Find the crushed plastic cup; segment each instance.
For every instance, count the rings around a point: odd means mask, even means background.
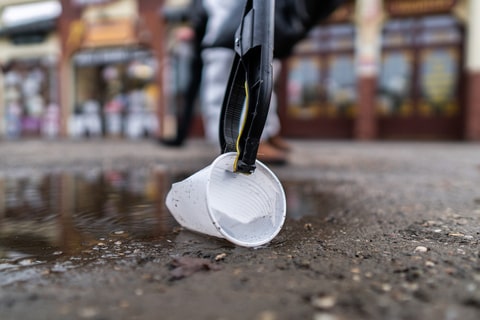
[[[236,155],[235,153],[225,153],[216,158],[212,164],[182,181],[173,184],[166,198],[166,206],[180,225],[189,230],[225,239],[239,246],[252,247],[260,246],[268,243],[279,233],[284,223],[286,215],[286,200],[284,191],[280,182],[273,172],[265,165],[257,160],[255,173],[248,175],[233,172],[233,165]]]

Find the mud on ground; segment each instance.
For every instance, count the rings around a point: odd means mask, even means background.
[[[11,272],[1,272],[0,311],[2,319],[302,319],[329,320],[356,319],[480,319],[480,186],[480,154],[476,145],[464,144],[369,144],[295,142],[288,167],[270,167],[284,183],[292,213],[301,207],[304,214],[295,217],[290,214],[282,231],[269,245],[253,249],[237,247],[225,241],[188,232],[171,223],[164,237],[151,239],[132,239],[121,233],[111,233],[84,245],[84,251],[74,255],[60,254],[57,260]],[[19,170],[28,165],[28,160],[4,162],[4,169]],[[129,160],[128,166],[144,165],[145,158],[162,162],[155,152],[147,157]],[[83,159],[83,164],[102,165],[92,159]]]

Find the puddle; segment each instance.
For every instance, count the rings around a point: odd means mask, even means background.
[[[168,179],[162,170],[154,171],[145,169],[129,171],[92,171],[84,173],[59,173],[44,175],[32,175],[5,177],[0,181],[0,271],[21,266],[29,266],[57,259],[62,256],[79,254],[89,250],[102,252],[109,245],[119,244],[128,240],[136,239],[140,240],[165,237],[177,225],[166,209],[163,202]]]
[[[167,242],[175,238],[173,231],[178,225],[165,207],[164,200],[172,181],[179,181],[182,177],[172,179],[162,170],[140,169],[125,171],[93,171],[77,173],[69,172],[36,175],[29,173],[22,176],[13,176],[0,179],[0,273],[4,271],[24,269],[48,262],[64,261],[51,270],[61,272],[83,261],[104,258],[119,258],[130,255],[136,250],[130,243],[151,239]],[[287,196],[287,214],[289,219],[297,219],[317,212],[321,201],[326,200],[320,196],[313,183],[301,182],[291,183],[283,182]]]

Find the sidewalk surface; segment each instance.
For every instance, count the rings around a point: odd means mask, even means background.
[[[175,229],[164,239],[124,242],[118,250],[128,250],[123,259],[113,259],[87,251],[91,259],[65,256],[61,266],[46,263],[27,269],[37,275],[0,287],[0,319],[253,319],[266,320],[289,319],[337,320],[358,319],[480,319],[480,145],[472,143],[371,142],[292,140],[293,149],[287,166],[270,166],[284,184],[290,212],[282,232],[267,246],[256,249],[236,247],[224,241]],[[79,170],[162,166],[173,172],[190,174],[208,165],[218,154],[217,148],[199,140],[189,140],[185,146],[177,149],[161,146],[152,141],[36,141],[0,142],[0,176],[13,176],[30,171]],[[181,266],[184,277],[172,278],[181,257],[191,259]],[[0,278],[16,275],[0,270]],[[110,239],[100,240],[109,251]],[[310,213],[295,217],[297,211]],[[192,265],[201,260],[200,267]]]

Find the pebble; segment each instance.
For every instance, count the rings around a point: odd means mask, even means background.
[[[337,320],[340,319],[336,316],[332,314],[328,313],[316,313],[313,318],[315,320]]]
[[[337,298],[331,295],[326,295],[324,296],[316,296],[311,299],[311,303],[313,307],[324,310],[333,308],[336,304]]]
[[[435,265],[435,263],[431,261],[426,261],[425,264],[426,267],[434,267]]]
[[[34,260],[30,259],[22,259],[24,260],[20,260],[18,263],[19,265],[24,266],[30,266],[34,264]]]
[[[448,236],[457,237],[464,237],[465,235],[461,233],[451,233],[447,235],[450,235]]]
[[[358,274],[362,271],[358,268],[356,267],[351,269],[351,273]]]
[[[88,307],[84,308],[83,307],[80,311],[79,309],[79,315],[81,318],[85,318],[89,319],[92,318],[97,317],[98,313],[97,309],[96,309],[92,307]]]
[[[390,292],[392,290],[392,286],[389,284],[382,284],[382,290],[385,292]]]
[[[424,246],[417,246],[414,251],[415,252],[424,253],[428,251],[428,248]]]
[[[304,229],[308,231],[314,230],[313,229],[313,225],[311,223],[307,223],[304,225]]]
[[[222,254],[218,254],[215,258],[215,261],[219,261],[224,259],[227,255],[226,253],[220,253]]]
[[[256,319],[261,320],[273,320],[277,319],[275,312],[268,310],[260,313],[256,318]]]

